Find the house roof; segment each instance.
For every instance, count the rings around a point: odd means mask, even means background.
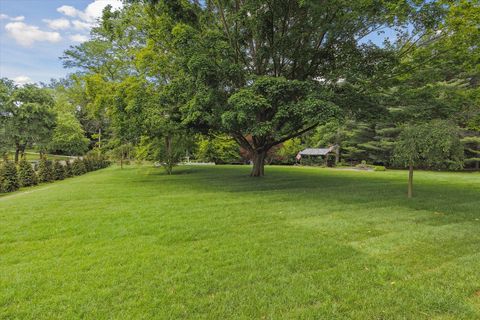
[[[300,155],[326,155],[330,152],[331,152],[333,148],[308,148],[301,151],[300,150]]]

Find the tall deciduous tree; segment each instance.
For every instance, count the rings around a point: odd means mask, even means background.
[[[72,113],[66,112],[59,112],[56,117],[56,126],[53,132],[52,138],[49,144],[49,149],[72,155],[83,155],[87,151],[89,144],[89,140],[85,136],[85,132],[77,118]]]

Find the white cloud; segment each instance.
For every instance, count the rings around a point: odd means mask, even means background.
[[[60,6],[62,7],[57,8],[57,11],[65,15],[70,17],[74,17],[78,16],[81,11],[80,11],[75,8],[71,6],[66,5]]]
[[[34,82],[32,80],[32,79],[27,76],[21,75],[23,76],[18,76],[14,78],[13,79],[13,80],[16,85],[22,86],[26,84]]]
[[[88,37],[86,35],[78,34],[73,34],[75,35],[71,35],[69,38],[71,41],[80,43],[84,42],[88,40]]]
[[[45,41],[53,43],[61,41],[62,39],[61,35],[57,32],[44,31],[40,30],[37,26],[29,25],[22,22],[11,22],[7,24],[6,23],[5,28],[8,34],[18,43],[23,46],[27,47],[32,46],[34,42],[38,42]]]
[[[22,21],[26,18],[23,16],[11,17],[5,14],[0,14],[0,20],[7,20],[19,22],[17,21]]]
[[[16,17],[11,17],[10,20],[15,21],[22,21],[26,18],[23,16],[18,16]]]
[[[72,23],[73,27],[78,30],[88,30],[93,27],[93,24],[78,20],[73,20]]]
[[[56,9],[57,11],[69,17],[78,18],[85,23],[93,24],[101,17],[104,9],[107,5],[111,5],[113,10],[117,10],[123,7],[123,4],[121,0],[96,0],[89,4],[84,11],[78,9],[72,6],[64,5]]]
[[[121,1],[119,0],[96,0],[88,5],[83,14],[83,15],[80,16],[83,20],[91,22],[95,22],[96,20],[102,16],[103,9],[108,5],[111,5],[113,11],[120,9],[123,5]]]
[[[44,22],[46,22],[49,28],[56,30],[68,29],[70,26],[70,22],[69,20],[64,18],[59,18],[61,19],[56,19],[52,20],[48,19],[43,19]]]

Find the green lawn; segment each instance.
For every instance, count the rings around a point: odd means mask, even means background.
[[[38,154],[40,153],[27,151],[28,152],[25,152],[26,158],[29,162],[30,161],[40,160],[40,155]],[[46,154],[47,158],[51,160],[63,160],[72,159],[72,157],[60,155],[58,155]],[[15,156],[15,152],[13,151],[9,152],[8,153],[8,158],[11,160],[13,160]],[[3,160],[1,159],[0,159],[1,162]]]
[[[148,167],[110,168],[67,180],[0,196],[0,319],[264,319],[480,319],[480,173],[416,173],[416,196],[408,202],[405,195],[407,173],[403,171],[361,172],[328,169],[267,167],[265,179],[248,178],[249,167],[243,166],[218,166],[214,167],[179,167],[176,175],[166,177],[161,169]]]

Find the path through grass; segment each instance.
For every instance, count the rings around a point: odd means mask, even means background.
[[[265,179],[248,178],[249,167],[206,167],[178,168],[179,174],[167,176],[159,169],[147,167],[110,168],[35,189],[0,197],[0,319],[174,319],[262,319],[480,319],[480,174],[423,172],[416,174],[416,197],[409,202],[405,196],[406,173],[399,171],[377,172],[356,172],[324,169],[268,167]]]

